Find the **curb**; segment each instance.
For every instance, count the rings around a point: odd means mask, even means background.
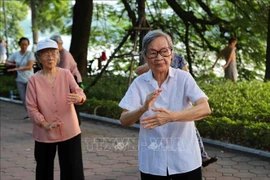
[[[207,144],[225,148],[228,149],[237,151],[254,155],[261,157],[268,158],[270,159],[270,152],[259,150],[251,148],[245,147],[238,145],[226,143],[219,141],[208,139],[206,138],[202,138],[203,142]],[[80,116],[90,120],[95,120],[108,123],[119,125],[121,125],[120,121],[116,119],[113,119],[101,116],[91,114],[81,113],[80,112]],[[8,98],[0,97],[0,101],[11,102],[13,103],[22,104],[22,101],[16,100],[12,100]],[[134,124],[130,127],[132,127],[139,130],[140,126],[139,124]]]

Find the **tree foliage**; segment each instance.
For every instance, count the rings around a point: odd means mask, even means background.
[[[32,1],[36,10],[36,19],[32,20],[32,30],[37,32],[37,36],[39,32],[43,33],[48,32],[66,32],[66,28],[68,24],[71,24],[71,19],[69,18],[71,15],[69,6],[72,1],[50,0],[44,0],[40,1],[32,0],[28,0],[6,1],[2,0],[0,4],[0,12],[1,14],[0,18],[1,26],[1,32],[3,32],[0,36],[4,36],[4,19],[3,5],[2,1],[4,1],[5,5],[7,21],[7,28],[9,39],[9,44],[10,52],[14,51],[18,47],[17,42],[20,37],[25,36],[25,32],[23,30],[20,26],[20,22],[26,19],[26,18],[31,6]],[[37,43],[38,37],[33,36],[34,42]],[[33,25],[33,21],[37,23]]]
[[[65,31],[66,25],[67,24],[71,21],[66,18],[70,15],[69,6],[70,1],[52,0],[44,0],[40,1],[32,0],[20,0],[24,3],[28,5],[31,10],[32,14],[31,21],[32,19],[32,24],[33,40],[34,44],[38,44],[38,34],[39,32],[44,33],[47,31],[52,32],[61,32]]]
[[[197,77],[211,73],[208,69],[215,59],[218,52],[226,45],[229,38],[236,36],[239,40],[236,48],[239,76],[241,80],[263,79],[266,74],[267,68],[266,58],[267,36],[268,13],[270,5],[270,1],[251,0],[247,1],[223,0],[153,0],[149,1],[141,0],[123,0],[119,1],[116,6],[101,1],[93,3],[93,12],[91,28],[91,34],[88,47],[93,53],[88,57],[95,59],[103,50],[113,52],[132,29],[134,27],[138,26],[141,19],[146,18],[142,26],[149,26],[155,29],[160,29],[172,32],[175,37],[175,43],[174,51],[183,54],[189,65],[190,73]],[[35,1],[38,12],[38,28],[42,31],[58,31],[70,33],[72,19],[72,15],[68,4],[71,1],[49,0]],[[135,31],[129,35],[128,39],[115,54],[115,58],[107,65],[107,70],[119,73],[126,74],[130,71],[133,47],[135,39],[141,42],[142,38],[147,31],[138,31],[138,38],[135,37]],[[81,61],[76,59],[80,65],[79,69],[85,73],[86,62],[88,58],[85,58]],[[136,51],[139,52],[141,44],[139,43]],[[30,0],[20,0],[29,4]],[[135,57],[137,64],[139,63],[139,58]],[[73,44],[79,47],[82,44]],[[217,68],[222,72],[221,66]],[[19,3],[15,1],[9,1],[13,2]]]
[[[240,79],[245,80],[258,79],[263,79],[263,75],[265,70],[265,63],[267,26],[268,20],[267,14],[270,2],[253,0],[249,1],[228,1],[209,0],[205,1],[199,0],[180,1],[172,0],[163,1],[156,0],[146,1],[146,19],[152,28],[173,32],[177,43],[175,49],[176,52],[182,53],[189,63],[190,72],[195,76],[199,76],[210,73],[208,69],[215,59],[217,54],[227,43],[229,37],[236,37],[239,39],[236,51],[237,55],[238,67]],[[134,4],[134,1],[127,0],[123,0],[119,4],[119,8],[107,9],[107,11],[99,11],[100,13],[104,12],[111,15],[109,19],[113,17],[114,19],[119,18],[116,22],[125,22],[125,26],[119,26],[122,24],[111,23],[116,25],[117,29],[122,29],[121,32],[125,32],[137,23],[139,16],[138,5]],[[124,45],[122,49],[126,51],[130,51],[130,44],[127,43],[127,46]],[[101,46],[107,43],[99,41]],[[114,64],[118,64],[115,59]],[[122,63],[126,64],[127,60]],[[99,28],[96,28],[93,32]],[[141,2],[138,0],[137,3]]]
[[[5,34],[5,26],[6,25],[6,29],[8,32],[8,39],[6,40],[8,43],[9,52],[11,52],[18,48],[18,39],[22,37],[24,34],[23,30],[20,26],[20,21],[22,21],[26,18],[28,11],[25,9],[28,9],[27,6],[17,1],[0,1],[0,27],[0,38],[2,39],[6,39]],[[5,24],[4,23],[4,11],[3,6],[4,2],[5,4],[6,24]]]
[[[266,71],[264,80],[266,81],[270,81],[270,8],[269,6],[268,15],[268,28],[267,43],[268,45],[267,46],[266,61]]]

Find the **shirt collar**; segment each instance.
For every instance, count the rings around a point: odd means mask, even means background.
[[[151,82],[156,81],[153,76],[151,68],[149,71],[145,73],[145,75],[143,79],[148,82]],[[175,77],[175,69],[174,69],[171,67],[169,67],[169,71],[167,79],[171,79],[171,78]]]

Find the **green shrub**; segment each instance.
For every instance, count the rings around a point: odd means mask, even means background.
[[[214,118],[216,117],[208,117],[203,120],[196,122],[196,125],[199,130],[200,134],[204,137],[208,137],[208,138],[230,143],[237,144],[248,147],[252,147],[255,148],[269,151],[270,147],[270,124],[263,122],[252,122],[240,120],[232,120],[226,117]]]
[[[266,83],[257,81],[248,82],[244,82],[234,83],[229,81],[225,81],[227,82],[216,84],[204,84],[200,83],[200,87],[202,88],[209,98],[209,103],[212,110],[212,117],[227,117],[231,119],[235,119],[259,122],[266,122],[270,123],[270,82]]]
[[[119,101],[123,96],[128,88],[128,79],[121,76],[102,76],[94,87],[90,87],[89,89],[85,89],[85,91],[88,97],[95,98],[101,100],[110,100]],[[89,77],[91,78],[84,79],[84,83],[86,84],[90,84],[93,81],[94,77]]]
[[[119,119],[122,109],[118,106],[118,102],[117,101],[109,100],[99,100],[95,98],[90,98],[92,99],[87,99],[83,106],[81,108],[82,112],[85,112],[89,114],[94,114],[100,116],[109,117],[115,119]]]
[[[1,76],[0,79],[1,79],[0,82],[0,95],[3,97],[7,97],[7,99],[10,95],[8,94],[10,94],[10,90],[12,90],[14,94],[14,95],[18,95],[18,91],[16,85],[16,81],[14,77],[10,76]]]

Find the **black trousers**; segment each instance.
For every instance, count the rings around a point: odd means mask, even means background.
[[[201,167],[199,167],[199,168],[189,172],[180,174],[168,175],[168,171],[167,174],[167,176],[159,176],[150,174],[146,174],[142,172],[141,173],[141,180],[202,180],[202,176]]]
[[[80,134],[70,139],[62,142],[52,143],[43,143],[35,141],[35,150],[34,154],[36,162],[36,180],[54,180],[54,161],[57,149],[58,147],[58,153],[60,169],[60,180],[84,180],[83,164],[82,159],[81,138],[81,134]]]

